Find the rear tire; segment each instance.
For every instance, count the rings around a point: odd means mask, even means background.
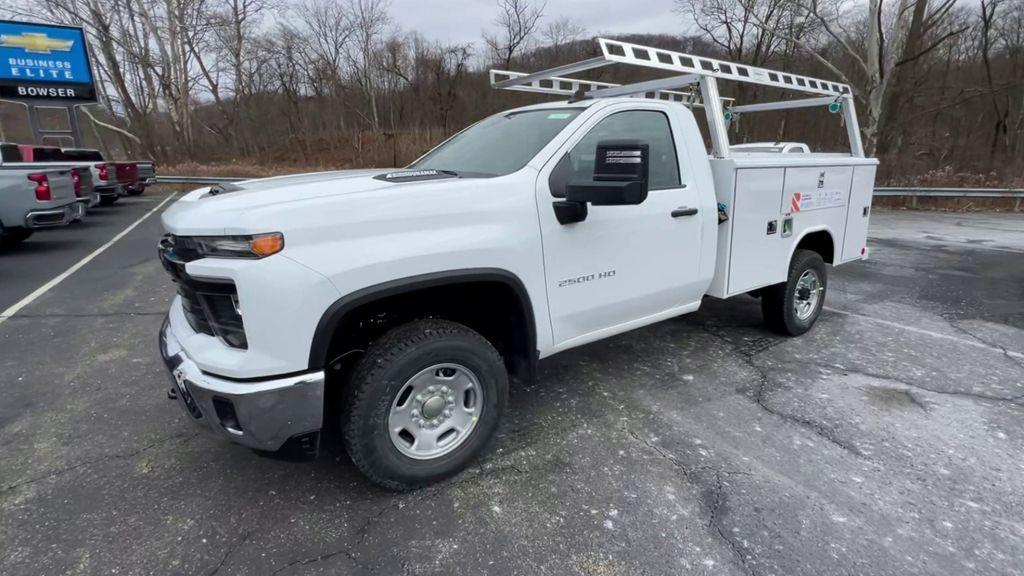
[[[761,296],[762,311],[765,322],[772,330],[784,335],[797,336],[805,333],[813,326],[820,315],[825,299],[827,284],[826,268],[823,260],[817,252],[799,249],[795,252],[791,261],[787,281],[762,289]]]
[[[356,366],[343,395],[341,426],[347,451],[358,469],[375,483],[392,490],[409,490],[450,477],[467,467],[486,446],[496,430],[507,402],[508,376],[501,356],[487,340],[468,327],[446,320],[430,319],[416,321],[394,328],[372,344]]]
[[[0,227],[0,248],[5,248],[12,247],[22,242],[28,238],[33,234],[33,230],[21,227],[13,228],[6,228]]]
[[[143,194],[146,188],[141,186],[139,187],[127,188],[125,192],[127,196],[138,196]]]
[[[102,206],[108,206],[112,205],[118,201],[119,196],[110,195],[100,196],[99,205]]]

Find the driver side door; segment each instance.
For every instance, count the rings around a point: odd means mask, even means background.
[[[591,118],[542,169],[537,187],[537,203],[540,219],[550,316],[556,350],[581,344],[696,308],[704,291],[696,280],[700,261],[701,220],[694,211],[699,204],[696,192],[679,167],[688,165],[675,144],[673,115],[657,103],[615,106]],[[562,225],[556,220],[551,203],[563,197],[566,182],[592,180],[598,142],[623,139],[645,142],[649,147],[649,191],[647,199],[638,205],[589,206],[585,221]]]

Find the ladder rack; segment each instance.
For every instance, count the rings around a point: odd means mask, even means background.
[[[566,96],[581,99],[628,96],[678,102],[691,107],[704,107],[715,157],[729,158],[728,124],[742,114],[765,111],[819,107],[828,107],[830,111],[842,112],[850,143],[851,156],[864,157],[852,93],[848,85],[811,77],[603,38],[598,38],[600,56],[530,74],[499,70],[490,70],[490,81],[494,88]],[[810,98],[734,106],[719,97],[717,80],[763,85],[815,96]],[[571,74],[608,66],[614,64],[623,64],[675,72],[673,76],[631,84],[622,85],[565,77]]]

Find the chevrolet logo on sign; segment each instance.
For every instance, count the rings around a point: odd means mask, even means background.
[[[74,43],[74,40],[53,39],[42,33],[31,33],[25,32],[18,35],[0,35],[0,47],[20,47],[29,53],[42,54],[49,54],[54,51],[65,52],[70,51]]]

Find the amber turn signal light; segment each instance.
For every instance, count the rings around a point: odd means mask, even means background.
[[[284,247],[284,238],[282,233],[273,233],[256,235],[251,238],[250,243],[250,250],[254,253],[261,257],[265,257],[280,252]]]

